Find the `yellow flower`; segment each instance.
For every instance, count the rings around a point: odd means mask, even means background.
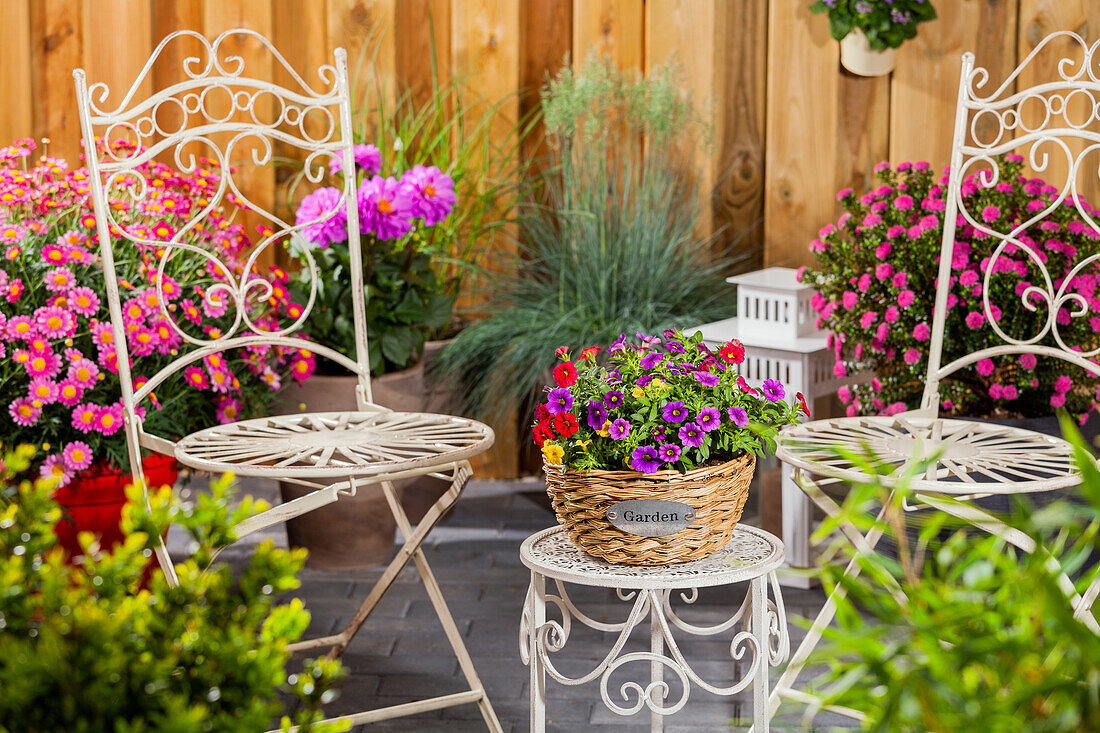
[[[642,388],[635,386],[632,391],[632,396],[637,399],[644,398],[645,394]]]
[[[576,440],[575,445],[583,451],[587,451],[587,446],[591,443],[591,439],[587,439],[589,440],[577,441]]]
[[[610,426],[610,421],[605,420],[605,422],[601,428],[601,429],[597,431],[597,435],[604,437],[609,437],[609,432],[608,430]]]
[[[666,392],[670,390],[670,386],[660,378],[656,378],[651,382],[650,386],[653,391],[658,392]]]
[[[564,452],[562,447],[547,440],[543,445],[541,450],[547,462],[551,465],[561,465]]]

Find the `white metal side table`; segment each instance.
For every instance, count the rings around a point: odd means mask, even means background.
[[[531,581],[524,607],[519,638],[521,658],[530,669],[531,733],[544,733],[546,721],[546,677],[572,687],[600,679],[600,695],[609,710],[625,717],[648,707],[651,712],[651,732],[663,731],[663,718],[684,708],[692,684],[717,695],[731,696],[753,685],[753,714],[755,731],[768,731],[767,703],[769,691],[768,669],[787,660],[790,644],[781,592],[775,572],[784,562],[784,545],[776,536],[759,529],[739,524],[728,546],[707,558],[689,563],[661,566],[614,565],[588,555],[570,541],[560,526],[532,534],[521,546],[521,560],[531,571]],[[713,684],[700,677],[686,660],[673,635],[674,629],[685,635],[711,636],[734,630],[730,645],[731,669],[737,676],[736,661],[742,673],[727,686]],[[724,623],[701,626],[685,622],[671,606],[675,590],[686,605],[696,602],[699,587],[727,585],[749,580],[751,587],[739,607]],[[564,648],[574,619],[592,629],[617,634],[609,651],[591,672],[578,677],[568,677],[557,670],[550,655]],[[633,604],[625,621],[616,624],[599,621],[578,610],[567,593],[566,583],[615,589],[619,599]],[[608,690],[610,676],[622,666],[637,662],[649,662],[649,683],[625,682],[619,689],[623,704],[613,701]],[[622,653],[633,630],[649,619],[650,651]],[[670,687],[663,679],[665,666],[677,676],[683,689],[678,699],[668,702]],[[547,603],[554,606],[562,621],[547,619]],[[557,594],[547,593],[546,579],[553,579]]]

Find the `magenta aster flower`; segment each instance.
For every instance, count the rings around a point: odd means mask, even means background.
[[[432,226],[444,220],[454,208],[455,202],[454,181],[435,166],[416,165],[402,176],[401,184],[406,190],[412,203],[414,215],[422,218],[427,226]]]
[[[33,425],[38,421],[42,411],[40,406],[35,406],[35,402],[33,398],[29,397],[23,397],[17,399],[10,403],[9,408],[9,414],[16,423],[21,426],[26,427]]]
[[[31,380],[28,390],[28,396],[32,398],[37,404],[46,405],[56,403],[59,393],[59,388],[57,383],[52,379],[43,377],[39,377]]]
[[[546,404],[548,411],[552,414],[557,414],[571,410],[574,402],[573,398],[570,392],[567,388],[556,388],[549,392]]]
[[[675,444],[667,443],[662,445],[658,449],[658,455],[665,463],[672,463],[678,460],[681,454],[681,448]]]
[[[664,420],[674,423],[680,423],[684,421],[688,418],[688,412],[685,405],[682,401],[673,401],[665,404],[662,409],[662,416]]]
[[[366,175],[372,175],[380,170],[382,166],[382,157],[379,149],[371,144],[358,144],[353,146],[353,156],[355,165],[364,171]],[[329,166],[334,173],[343,171],[342,159],[336,155],[330,159]]]
[[[720,414],[716,407],[709,406],[704,406],[694,418],[694,423],[703,429],[704,432],[709,432],[719,428],[721,423]]]
[[[766,399],[770,401],[778,401],[783,399],[785,395],[785,391],[782,383],[777,380],[771,379],[763,381],[761,389]]]
[[[184,369],[184,380],[188,385],[197,389],[202,390],[209,388],[210,383],[206,373],[200,368],[193,366],[189,366]]]
[[[630,466],[633,470],[645,473],[654,473],[660,468],[661,462],[657,449],[651,446],[640,446],[633,451],[631,457]]]
[[[72,426],[77,430],[83,433],[87,433],[95,428],[96,416],[99,410],[98,406],[92,403],[85,403],[74,407],[72,414]]]
[[[729,419],[738,427],[745,427],[749,422],[748,412],[743,408],[736,406],[731,406],[727,412]]]
[[[47,351],[48,352],[36,353],[31,354],[24,366],[29,376],[33,377],[53,377],[57,375],[60,369],[61,359],[58,355]]]
[[[14,339],[29,340],[35,337],[38,333],[36,326],[30,316],[24,315],[19,315],[11,318],[7,323],[5,331],[9,339]]]
[[[305,238],[322,249],[347,240],[347,226],[346,209],[342,192],[333,187],[323,187],[304,198],[296,212],[295,226],[307,225],[301,230]]]
[[[624,419],[618,418],[611,423],[611,424],[608,428],[609,437],[614,440],[618,440],[626,437],[630,434],[631,428],[630,424]]]
[[[62,293],[67,291],[73,287],[75,279],[71,270],[66,267],[56,267],[49,270],[45,275],[43,280],[47,290],[54,293]]]
[[[678,436],[682,444],[686,447],[698,447],[702,445],[704,436],[704,432],[702,428],[693,422],[689,422],[678,430]]]
[[[91,464],[93,460],[93,454],[89,445],[81,441],[74,441],[67,444],[62,452],[62,455],[65,467],[72,471],[77,471],[87,469]]]
[[[63,457],[59,454],[53,454],[46,457],[39,469],[40,477],[48,481],[56,481],[55,486],[66,486],[73,478],[74,472],[67,468],[64,463]]]
[[[414,204],[408,192],[392,177],[385,178],[375,176],[362,184],[357,193],[361,230],[374,234],[379,240],[389,240],[398,239],[406,235],[412,228],[411,218],[415,215]]]

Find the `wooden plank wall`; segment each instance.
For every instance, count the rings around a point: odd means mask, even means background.
[[[996,82],[1052,30],[1073,29],[1092,41],[1100,34],[1100,3],[1090,0],[937,0],[940,19],[923,26],[917,38],[900,49],[897,70],[889,77],[865,80],[842,71],[825,19],[808,13],[809,0],[5,0],[0,3],[0,43],[8,53],[0,69],[0,86],[8,103],[0,111],[0,143],[18,137],[50,138],[49,152],[75,160],[80,148],[71,73],[75,65],[88,67],[90,80],[103,80],[119,91],[132,79],[160,38],[174,30],[189,28],[211,35],[240,24],[270,36],[295,67],[308,70],[329,59],[335,45],[347,47],[353,67],[375,46],[373,60],[391,95],[397,85],[427,94],[433,46],[441,78],[459,78],[488,104],[507,97],[495,129],[506,135],[513,122],[538,104],[538,87],[571,56],[575,64],[594,48],[623,67],[647,71],[671,59],[681,64],[694,97],[713,115],[715,133],[712,148],[696,153],[702,180],[710,189],[701,226],[719,232],[718,239],[756,253],[749,264],[801,265],[809,260],[807,242],[837,214],[834,192],[843,186],[865,187],[878,160],[928,160],[938,168],[947,162],[961,53],[972,49]],[[263,203],[278,200],[285,175],[269,169],[251,174],[248,194]],[[156,67],[149,89],[178,80],[182,47]],[[352,84],[365,105],[377,102],[378,89],[360,72]],[[1052,64],[1034,66],[1020,81],[1028,84],[1053,72]],[[523,144],[532,160],[545,150],[538,133]],[[243,48],[244,56],[270,72],[270,64],[255,48]],[[498,466],[503,474],[515,470],[514,463]]]

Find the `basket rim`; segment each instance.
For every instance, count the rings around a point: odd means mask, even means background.
[[[552,465],[543,460],[543,468],[546,473],[552,472],[565,476],[571,475],[606,478],[612,480],[664,480],[704,478],[719,474],[735,464],[755,463],[755,455],[747,451],[743,450],[730,459],[718,465],[710,466],[700,466],[685,473],[669,469],[648,473],[630,470],[612,470],[596,469],[584,470],[568,469],[561,465]]]

